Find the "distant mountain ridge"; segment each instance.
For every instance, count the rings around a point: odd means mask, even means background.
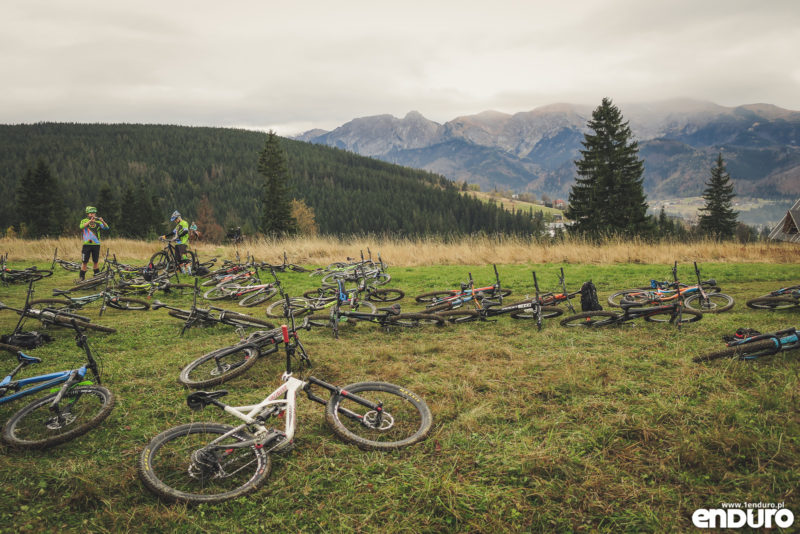
[[[574,180],[574,160],[578,159],[593,107],[561,103],[512,114],[490,111],[459,117],[442,124],[427,119],[414,110],[401,119],[388,115],[357,118],[331,131],[313,130],[297,136],[297,140],[336,147],[389,162],[442,174],[452,180],[479,184],[486,190],[494,187],[566,197]],[[776,198],[800,196],[800,113],[768,104],[757,104],[727,107],[704,101],[680,99],[662,102],[618,105],[640,144],[640,156],[645,162],[644,186],[649,197],[656,198],[696,196],[702,192],[717,153],[722,152],[738,194]]]

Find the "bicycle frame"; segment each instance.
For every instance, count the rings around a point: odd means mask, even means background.
[[[793,327],[788,329],[769,334],[765,334],[751,337],[740,340],[736,340],[727,344],[730,347],[740,346],[745,344],[767,339],[772,340],[775,344],[774,349],[763,354],[740,356],[741,360],[753,360],[763,356],[772,355],[784,350],[792,350],[800,347],[800,337],[797,332],[796,328]]]

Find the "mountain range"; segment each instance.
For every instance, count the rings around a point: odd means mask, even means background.
[[[593,107],[573,104],[555,104],[513,114],[490,111],[459,117],[443,124],[431,121],[415,110],[401,118],[385,115],[356,118],[330,131],[311,130],[293,138],[298,140],[335,147],[388,162],[441,174],[452,180],[478,184],[485,190],[500,189],[566,198],[575,176],[574,162],[579,157]],[[681,99],[661,102],[617,105],[629,123],[645,164],[644,187],[650,199],[700,196],[717,156],[721,152],[739,196],[784,199],[800,197],[800,113],[766,104],[727,107],[704,101]]]

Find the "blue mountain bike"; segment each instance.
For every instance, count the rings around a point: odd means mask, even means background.
[[[800,341],[796,327],[768,334],[760,334],[729,342],[726,349],[693,358],[693,362],[702,362],[731,357],[743,360],[753,360],[785,351],[800,349]]]
[[[24,353],[20,348],[0,343],[0,349],[15,355],[19,364],[0,383],[0,405],[8,402],[43,391],[49,394],[29,404],[13,415],[2,428],[2,440],[15,447],[39,449],[61,444],[84,434],[96,427],[111,413],[115,403],[115,395],[100,384],[100,368],[91,351],[86,337],[76,322],[72,325],[76,332],[76,343],[86,353],[87,363],[79,368],[17,380],[13,379],[21,370],[42,360]],[[92,380],[87,376],[90,371]]]

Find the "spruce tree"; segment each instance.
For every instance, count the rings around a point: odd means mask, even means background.
[[[705,206],[699,210],[706,213],[701,213],[699,217],[699,229],[702,234],[718,239],[731,239],[736,235],[737,223],[737,212],[732,209],[732,200],[735,196],[729,174],[726,171],[721,153],[717,157],[716,165],[712,168],[710,181],[706,185],[703,195]]]
[[[575,223],[570,228],[573,233],[596,237],[615,234],[626,236],[641,235],[650,231],[651,222],[647,215],[647,205],[642,183],[643,163],[638,157],[638,143],[632,139],[632,133],[628,123],[623,121],[622,113],[608,98],[604,98],[600,106],[594,110],[588,125],[591,132],[585,134],[581,159],[575,162],[578,175],[569,195],[569,205],[564,215]]]
[[[21,180],[17,190],[17,214],[19,223],[24,223],[29,237],[59,236],[65,224],[65,212],[60,188],[57,180],[52,174],[48,165],[40,158],[34,170],[29,169]],[[77,229],[78,221],[74,225]]]
[[[275,132],[269,130],[264,149],[260,155],[258,163],[258,171],[264,178],[260,231],[267,235],[280,236],[295,233],[296,224],[291,215],[291,201],[288,190],[289,173],[286,155]]]

